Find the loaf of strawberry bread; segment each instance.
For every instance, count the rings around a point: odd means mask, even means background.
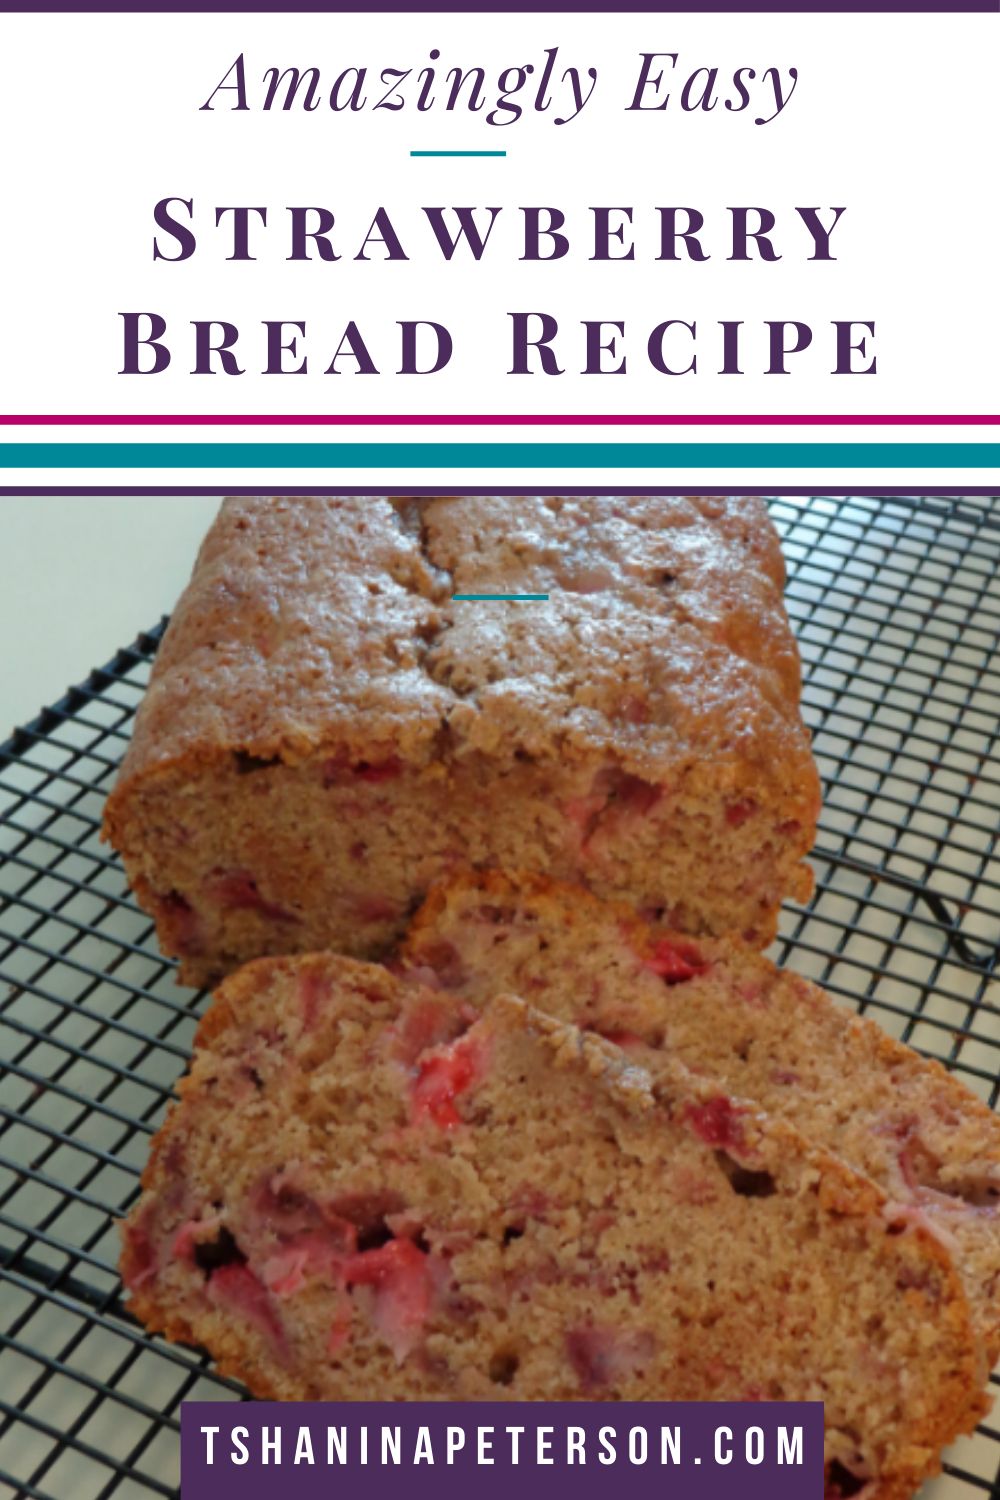
[[[531,876],[490,872],[453,879],[436,887],[415,921],[403,952],[403,967],[424,982],[444,987],[461,1002],[483,1007],[498,992],[516,992],[551,1015],[613,1039],[655,1075],[678,1058],[696,1074],[782,1118],[874,1180],[892,1201],[889,1213],[899,1225],[920,1224],[954,1253],[972,1308],[974,1326],[991,1366],[1000,1355],[1000,1119],[944,1068],[889,1037],[880,1026],[841,1007],[817,985],[775,964],[736,938],[693,941],[645,924],[626,908],[600,901],[579,889]]]
[[[280,1399],[823,1400],[829,1495],[902,1500],[936,1467],[940,1448],[984,1413],[984,1376],[964,1293],[946,1248],[918,1222],[902,1220],[876,1186],[796,1132],[674,1064],[651,1076],[614,1045],[501,996],[480,1012],[451,995],[402,981],[376,966],[330,955],[256,961],[225,982],[202,1023],[181,1097],[156,1139],[141,1198],[124,1226],[123,1274],[136,1315],[171,1338],[199,1342],[258,1395]]]
[[[759,947],[772,939],[782,899],[808,896],[812,877],[803,860],[815,837],[820,786],[799,709],[799,659],[782,602],[783,560],[765,506],[755,497],[505,497],[401,501],[378,498],[242,498],[225,501],[163,641],[105,823],[141,905],[155,916],[162,949],[179,960],[182,981],[206,984],[253,956],[325,949],[373,958],[398,938],[432,880],[464,868],[528,868],[620,898],[693,934],[738,930]],[[537,601],[455,600],[462,594],[543,594]]]

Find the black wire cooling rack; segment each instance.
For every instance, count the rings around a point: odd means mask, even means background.
[[[163,626],[138,639],[0,748],[0,1496],[46,1500],[138,1500],[179,1495],[179,1406],[184,1399],[246,1400],[243,1389],[214,1375],[206,1356],[147,1337],[121,1300],[114,1222],[132,1202],[148,1147],[182,1071],[205,996],[175,986],[172,965],[158,955],[152,924],[130,899],[121,865],[99,841],[101,816]],[[818,890],[807,908],[786,908],[775,955],[923,1052],[940,1058],[992,1107],[1000,1090],[1000,849],[1000,498],[813,498],[769,501],[789,564],[788,602],[805,662],[804,706],[825,786],[825,809],[814,859]],[[952,1449],[945,1475],[926,1487],[926,1500],[1000,1500],[1000,1431],[987,1424]]]

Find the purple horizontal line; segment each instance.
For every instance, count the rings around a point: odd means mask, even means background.
[[[661,0],[630,0],[628,10],[634,13],[668,15],[673,13],[758,15],[763,14],[863,14],[867,16],[879,14],[986,14],[1000,11],[1000,0],[962,0],[950,5],[938,0],[882,0],[874,6],[864,0],[826,0],[826,4],[801,0],[682,0],[681,4],[667,8]],[[206,7],[198,0],[162,0],[148,7],[128,3],[104,4],[96,8],[84,0],[65,0],[58,4],[20,3],[16,8],[20,14],[203,14]],[[326,0],[295,0],[294,12],[325,15],[364,14],[426,14],[426,0],[398,0],[392,4],[357,4],[337,7]],[[467,0],[438,0],[433,9],[440,14],[535,14],[538,0],[508,0],[503,4],[472,7]],[[274,0],[213,0],[210,11],[225,14],[274,14]],[[620,14],[603,6],[576,0],[550,0],[545,10],[558,14]]]
[[[0,486],[0,498],[18,496],[64,496],[73,497],[114,496],[126,497],[213,496],[260,496],[260,486],[187,486],[175,485],[150,486],[70,486],[34,485]],[[919,498],[914,494],[914,486],[863,486],[837,483],[836,490],[823,490],[816,486],[738,486],[738,494],[773,498],[830,495],[880,499],[959,498],[955,486],[919,485]],[[361,492],[375,498],[390,496],[436,498],[454,496],[538,496],[539,485],[529,486],[495,485],[489,488],[462,486],[383,486],[377,491]],[[626,486],[619,485],[559,486],[560,496],[624,495],[628,497],[653,496],[689,496],[692,486]],[[313,486],[308,491],[313,496],[357,496],[358,486]],[[997,486],[961,485],[961,497],[997,498]],[[722,496],[734,494],[734,486],[698,486],[699,495]],[[290,495],[301,493],[293,485],[276,492]]]

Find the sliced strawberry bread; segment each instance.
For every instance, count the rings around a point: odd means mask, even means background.
[[[898,1500],[935,1469],[940,1446],[972,1426],[984,1410],[981,1367],[963,1291],[944,1246],[921,1226],[900,1220],[879,1189],[828,1153],[678,1066],[653,1079],[612,1044],[551,1020],[514,999],[497,998],[482,1014],[448,994],[408,985],[379,968],[328,955],[252,963],[224,985],[201,1025],[190,1075],[155,1144],[141,1198],[124,1226],[123,1274],[137,1315],[172,1338],[200,1342],[258,1395],[290,1399],[823,1399],[830,1493]]]
[[[844,1009],[817,985],[776,965],[737,939],[692,941],[644,923],[623,906],[601,902],[582,890],[533,877],[487,872],[438,885],[416,919],[402,956],[405,968],[480,1007],[496,993],[510,990],[554,1016],[611,1038],[655,1073],[671,1059],[779,1116],[877,1182],[888,1195],[899,1224],[921,1224],[954,1252],[968,1291],[976,1328],[992,1363],[1000,1354],[1000,1120],[945,1068],[888,1037],[881,1027]]]
[[[780,901],[812,888],[805,857],[815,836],[820,786],[799,709],[800,663],[782,600],[784,560],[763,502],[752,497],[475,497],[406,502],[370,497],[246,497],[225,501],[166,634],[105,821],[105,834],[121,853],[138,901],[154,915],[163,951],[178,958],[184,983],[207,984],[254,956],[326,949],[375,958],[399,937],[433,879],[459,868],[531,868],[670,915],[673,925],[698,933],[738,930],[762,946],[774,935]],[[536,602],[462,601],[455,594],[545,594]]]

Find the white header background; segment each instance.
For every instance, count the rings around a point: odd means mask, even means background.
[[[996,411],[999,302],[996,292],[995,16],[278,16],[5,16],[0,24],[10,66],[0,100],[7,226],[0,253],[3,324],[0,405],[2,414],[553,414],[981,414]],[[567,66],[598,69],[597,87],[579,117],[562,126],[530,109],[548,48],[559,45],[554,84]],[[548,311],[561,325],[554,347],[564,376],[511,376],[511,311]],[[463,245],[445,262],[421,206],[503,206],[481,262]],[[172,366],[159,376],[122,376],[122,311],[160,313]],[[451,364],[438,375],[401,376],[398,319],[443,322],[455,340]],[[336,263],[290,263],[290,205],[324,206],[335,214]],[[194,319],[224,319],[238,326],[241,377],[194,375]],[[523,205],[552,205],[565,212],[570,254],[550,264],[523,264]],[[699,208],[708,263],[659,262],[659,205]],[[731,204],[770,208],[779,263],[731,263]],[[194,199],[197,252],[184,264],[152,260],[154,234],[168,254],[178,246],[153,224],[153,205],[165,196]],[[593,264],[593,204],[632,207],[635,262]],[[627,375],[584,376],[584,319],[624,320]],[[874,320],[877,375],[835,376],[834,319]],[[320,68],[319,108],[261,109],[269,67]],[[306,375],[266,376],[265,319],[305,321]],[[644,51],[678,52],[666,112],[628,112]],[[788,360],[792,374],[767,376],[767,319],[797,319],[813,327],[813,346]],[[679,369],[697,352],[698,376],[659,375],[645,355],[650,330],[669,317],[697,323],[697,343],[675,328],[666,347]],[[504,68],[531,62],[536,70],[520,95],[523,118],[501,129],[485,124]],[[794,206],[847,206],[831,240],[835,262],[809,262],[813,244]],[[378,207],[386,208],[410,261],[354,260]],[[216,205],[266,205],[267,230],[250,216],[251,263],[231,263],[232,216],[214,228]],[[485,109],[447,111],[445,69],[486,68]],[[347,357],[337,377],[324,375],[349,320],[354,319],[381,374],[360,377]],[[679,90],[696,67],[720,68],[716,109],[683,113]],[[367,66],[365,110],[334,113],[326,102],[338,73]],[[243,52],[251,111],[234,112],[235,93],[217,93],[212,113],[198,109]],[[796,91],[778,118],[756,127],[753,117],[774,112],[766,68],[798,69]],[[386,68],[410,69],[403,111],[371,110]],[[741,319],[741,377],[722,376],[721,319]],[[750,108],[737,115],[723,108],[736,67],[756,69]],[[417,75],[439,47],[435,107],[416,112]],[[506,158],[410,158],[419,149],[506,150]]]

